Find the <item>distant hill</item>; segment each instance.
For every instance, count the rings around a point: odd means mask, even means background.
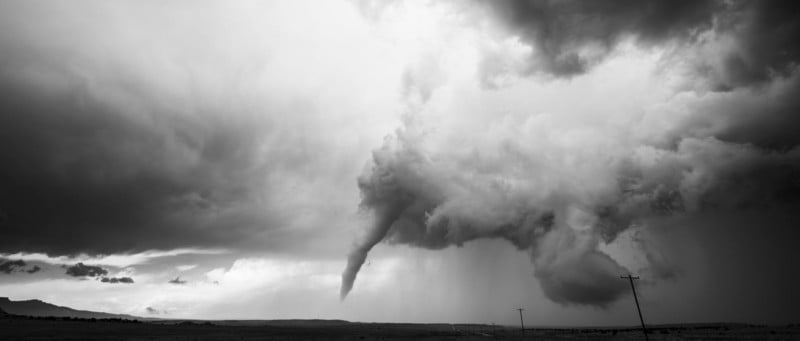
[[[79,310],[66,307],[58,306],[38,300],[11,301],[6,297],[0,297],[0,311],[3,311],[0,316],[7,314],[15,315],[39,317],[61,317],[84,318],[109,319],[111,318],[128,319],[142,320],[142,318],[130,315],[116,314]]]

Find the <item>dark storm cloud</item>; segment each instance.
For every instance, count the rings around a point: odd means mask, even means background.
[[[669,104],[677,107],[686,105],[693,114],[678,121],[674,127],[665,129],[669,138],[659,144],[676,146],[682,139],[693,137],[713,136],[722,141],[740,144],[748,144],[778,152],[786,152],[800,144],[800,136],[796,133],[800,127],[800,98],[796,95],[800,90],[800,73],[778,78],[767,84],[739,88],[730,91],[699,94],[692,94],[685,100],[679,100]]]
[[[103,277],[101,280],[102,283],[107,283],[114,284],[119,283],[130,284],[135,283],[133,279],[129,277]]]
[[[242,216],[225,231],[211,231],[200,218],[212,220],[236,209],[234,202],[247,194],[246,181],[235,181],[232,167],[242,164],[237,159],[247,154],[247,139],[237,132],[238,128],[221,122],[189,122],[170,116],[152,125],[121,113],[119,109],[104,103],[80,86],[52,93],[0,78],[0,126],[11,127],[0,132],[0,157],[4,165],[0,171],[0,205],[6,216],[0,235],[0,250],[14,252],[23,250],[63,254],[79,252],[101,253],[194,245],[209,245],[213,239],[224,242],[237,236],[252,217]],[[195,165],[182,165],[177,159],[199,157]]]
[[[0,259],[0,272],[6,274],[10,274],[13,272],[20,271],[20,269],[25,267],[26,263],[22,260],[8,260]]]
[[[781,98],[769,98],[771,105],[763,110],[756,112],[733,108],[726,115],[732,115],[741,114],[736,119],[728,120],[726,127],[718,132],[718,136],[721,140],[739,143],[748,143],[775,150],[788,150],[800,144],[800,134],[796,134],[800,129],[800,118],[797,114],[800,110],[800,98],[794,94],[800,93],[800,78],[796,77],[786,92],[780,94]],[[702,126],[708,126],[709,120],[700,120],[691,123],[698,123]]]
[[[32,274],[40,271],[41,269],[37,264],[31,267],[26,269],[27,263],[21,259],[17,260],[0,259],[0,273],[7,274],[18,272],[24,272],[30,274]]]
[[[268,247],[270,243],[288,250],[298,238],[284,228],[283,241],[252,238],[292,224],[297,215],[281,197],[294,178],[315,177],[319,135],[307,133],[306,126],[316,111],[311,98],[296,88],[290,97],[264,90],[263,75],[253,76],[241,71],[265,66],[261,48],[252,52],[247,41],[237,41],[234,47],[247,53],[218,49],[228,44],[230,31],[209,29],[212,38],[197,34],[197,27],[204,28],[202,12],[178,22],[168,19],[171,13],[184,11],[181,6],[150,6],[131,3],[110,4],[102,2],[60,6],[33,1],[3,3],[0,16],[0,110],[0,208],[0,253],[43,252],[52,255],[134,253],[153,249],[206,248]],[[21,17],[40,17],[36,25]]]
[[[800,60],[800,2],[788,0],[777,0],[773,1],[733,1],[728,14],[721,18],[721,24],[719,30],[723,32],[731,32],[739,46],[723,57],[723,68],[725,74],[722,80],[723,85],[734,86],[768,80],[776,75],[785,74],[796,69]]]
[[[696,314],[707,314],[707,310],[717,310],[713,313],[718,319],[752,321],[759,320],[777,323],[794,323],[800,315],[800,307],[794,303],[800,301],[800,292],[796,289],[800,284],[800,275],[792,269],[800,268],[796,243],[800,238],[800,205],[796,202],[790,204],[773,206],[763,210],[744,209],[731,211],[725,215],[712,213],[680,222],[698,231],[691,236],[707,248],[708,257],[704,264],[697,264],[696,275],[705,282],[702,290],[698,290],[696,299],[691,300],[695,306],[714,306],[703,302],[729,302],[722,305],[723,309],[706,308]],[[764,278],[776,279],[765,283]]]
[[[640,44],[650,46],[672,42],[692,46],[708,43],[709,37],[701,37],[702,33],[713,32],[718,37],[730,37],[734,43],[727,47],[717,46],[712,48],[710,60],[700,60],[698,66],[709,68],[719,87],[723,88],[764,81],[776,75],[790,73],[800,59],[800,7],[796,1],[723,1],[717,0],[677,1],[639,0],[589,1],[510,0],[506,1],[479,1],[504,22],[512,32],[534,48],[534,63],[532,71],[541,71],[559,76],[569,76],[583,73],[607,56],[620,41],[631,37]]]
[[[67,266],[65,274],[75,277],[96,277],[103,276],[108,274],[107,270],[101,267],[97,266],[86,265],[82,263],[78,263],[68,267]]]
[[[0,127],[0,158],[4,166],[0,170],[0,251],[11,253],[21,251],[56,254],[133,252],[150,249],[166,249],[184,246],[212,246],[227,245],[269,222],[266,210],[249,201],[251,192],[263,181],[254,176],[265,170],[252,162],[256,148],[254,131],[260,125],[215,115],[225,110],[209,104],[208,113],[180,114],[159,100],[131,75],[105,74],[106,80],[86,80],[57,64],[40,57],[45,53],[12,46],[8,51],[14,52],[0,62]],[[39,83],[15,71],[27,68],[37,69],[53,79]],[[92,82],[109,82],[101,88],[93,88]],[[127,97],[122,104],[115,102],[120,96]]]
[[[160,310],[149,306],[145,308],[145,310],[148,314],[155,315],[167,314],[167,311],[165,310]]]
[[[185,280],[181,280],[179,276],[169,281],[168,282],[168,283],[178,285],[182,285],[187,283],[187,281]]]
[[[621,39],[631,36],[645,43],[657,43],[671,39],[691,39],[700,32],[711,27],[714,14],[722,5],[717,1],[700,0],[663,1],[653,0],[578,1],[521,0],[487,1],[480,2],[496,12],[502,20],[508,24],[511,30],[536,49],[536,53],[541,59],[539,65],[545,71],[562,77],[583,73],[608,53]],[[588,47],[596,49],[597,57],[588,57],[581,54],[583,49]]]

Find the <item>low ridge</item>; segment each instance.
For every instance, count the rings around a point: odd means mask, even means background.
[[[128,315],[79,310],[55,305],[36,299],[30,300],[12,301],[6,297],[0,297],[0,310],[3,310],[6,315],[10,314],[23,316],[42,317],[62,317],[107,319],[111,318],[132,319],[142,319],[139,317]]]

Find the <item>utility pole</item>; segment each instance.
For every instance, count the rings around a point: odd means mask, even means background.
[[[519,311],[521,326],[521,330],[522,336],[524,339],[525,334],[524,330],[524,325],[522,311],[525,309],[519,308],[516,309]]]
[[[649,340],[648,337],[646,328],[643,319],[637,296],[636,293],[633,281],[635,279],[639,279],[638,275],[635,277],[629,274],[628,276],[621,276],[622,279],[628,279],[630,283],[634,298],[636,304],[637,310],[642,328],[645,338],[646,341]]]

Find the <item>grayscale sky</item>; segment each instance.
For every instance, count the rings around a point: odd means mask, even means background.
[[[0,1],[0,297],[39,299],[73,308],[167,318],[240,319],[324,318],[360,321],[517,323],[517,307],[525,308],[527,325],[617,325],[638,323],[628,283],[618,276],[636,274],[643,312],[648,323],[719,322],[789,323],[800,320],[800,147],[800,11],[795,1],[538,1],[83,1]]]

